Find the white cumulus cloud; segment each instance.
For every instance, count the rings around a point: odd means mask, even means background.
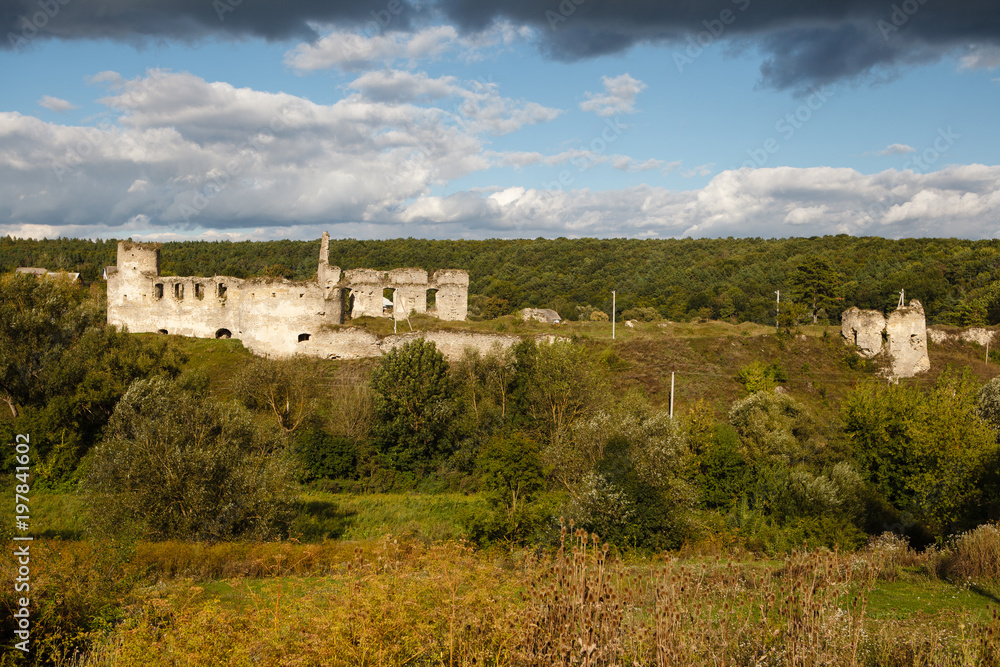
[[[626,73],[615,77],[601,77],[605,90],[601,93],[585,92],[586,100],[580,103],[579,108],[584,111],[595,113],[602,117],[609,117],[620,113],[635,113],[634,103],[638,94],[648,86],[644,83]]]

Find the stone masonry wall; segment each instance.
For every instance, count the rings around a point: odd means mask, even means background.
[[[877,311],[863,311],[855,307],[847,310],[842,314],[842,335],[846,343],[856,346],[859,354],[868,358],[874,357],[885,349],[891,361],[890,375],[895,378],[910,377],[930,369],[930,363],[927,351],[927,334],[925,316],[921,302],[912,299],[908,306],[899,307],[887,318]]]
[[[316,281],[296,282],[280,279],[243,280],[229,277],[165,277],[159,275],[160,247],[124,241],[118,244],[117,272],[108,277],[108,322],[135,332],[158,332],[203,338],[222,337],[239,338],[253,353],[286,357],[298,353],[329,357],[376,356],[382,343],[369,341],[362,333],[331,332],[330,325],[343,324],[347,316],[404,317],[412,313],[427,313],[427,291],[436,289],[436,307],[429,312],[440,319],[464,320],[467,314],[468,273],[458,270],[437,271],[430,279],[423,269],[400,269],[384,272],[361,268],[344,272],[328,263],[329,235],[323,233]],[[394,307],[387,312],[383,308],[383,293],[391,289]],[[353,299],[353,310],[346,312],[343,305]]]

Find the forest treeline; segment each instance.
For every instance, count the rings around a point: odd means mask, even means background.
[[[411,266],[427,269],[460,268],[470,272],[470,316],[488,319],[526,307],[553,307],[567,320],[589,317],[595,309],[610,312],[612,290],[616,290],[618,318],[687,320],[702,318],[773,323],[777,290],[790,318],[836,323],[841,312],[850,306],[887,311],[897,304],[900,290],[923,303],[929,323],[965,326],[1000,323],[1000,240],[889,239],[842,236],[782,239],[741,238],[658,240],[612,239],[454,240],[397,239],[380,241],[336,240],[331,243],[330,262],[344,269],[366,267],[385,270]],[[226,275],[241,278],[270,275],[303,281],[314,277],[317,265],[317,241],[283,241],[261,242],[164,242],[161,267],[163,275]],[[116,241],[75,239],[25,240],[0,237],[0,274],[24,265],[81,272],[84,281],[98,281],[103,267],[115,264]]]

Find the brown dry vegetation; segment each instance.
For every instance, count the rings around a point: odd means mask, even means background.
[[[129,594],[123,615],[91,633],[92,651],[74,656],[70,650],[59,663],[78,667],[150,665],[655,665],[899,665],[987,666],[1000,661],[1000,624],[995,605],[950,613],[914,614],[886,624],[868,612],[871,592],[900,578],[928,585],[949,560],[975,558],[995,536],[996,527],[967,539],[980,545],[972,550],[913,552],[900,539],[885,535],[854,555],[821,550],[793,553],[778,561],[663,556],[651,559],[617,556],[595,536],[563,529],[562,546],[554,553],[482,553],[455,542],[428,545],[390,538],[362,543],[198,546],[174,541],[140,546],[131,562],[114,570],[115,577],[144,576],[146,583]],[[92,573],[71,587],[72,576],[106,563],[80,543],[65,543],[61,549],[48,549],[38,566],[40,588],[60,586],[66,608],[102,597]]]

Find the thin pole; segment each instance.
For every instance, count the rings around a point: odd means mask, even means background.
[[[613,289],[612,296],[613,294],[613,304],[611,316],[612,324],[612,335],[613,341],[615,338],[615,329],[616,297],[616,293]]]
[[[671,379],[670,402],[669,415],[671,419],[673,418],[674,406],[674,380],[675,372],[672,371],[671,375]]]
[[[988,365],[989,355],[989,340],[987,340],[986,349],[986,355],[985,364]]]
[[[777,296],[776,305],[776,331],[780,332],[779,313],[780,315],[780,290],[778,290],[775,292]]]

